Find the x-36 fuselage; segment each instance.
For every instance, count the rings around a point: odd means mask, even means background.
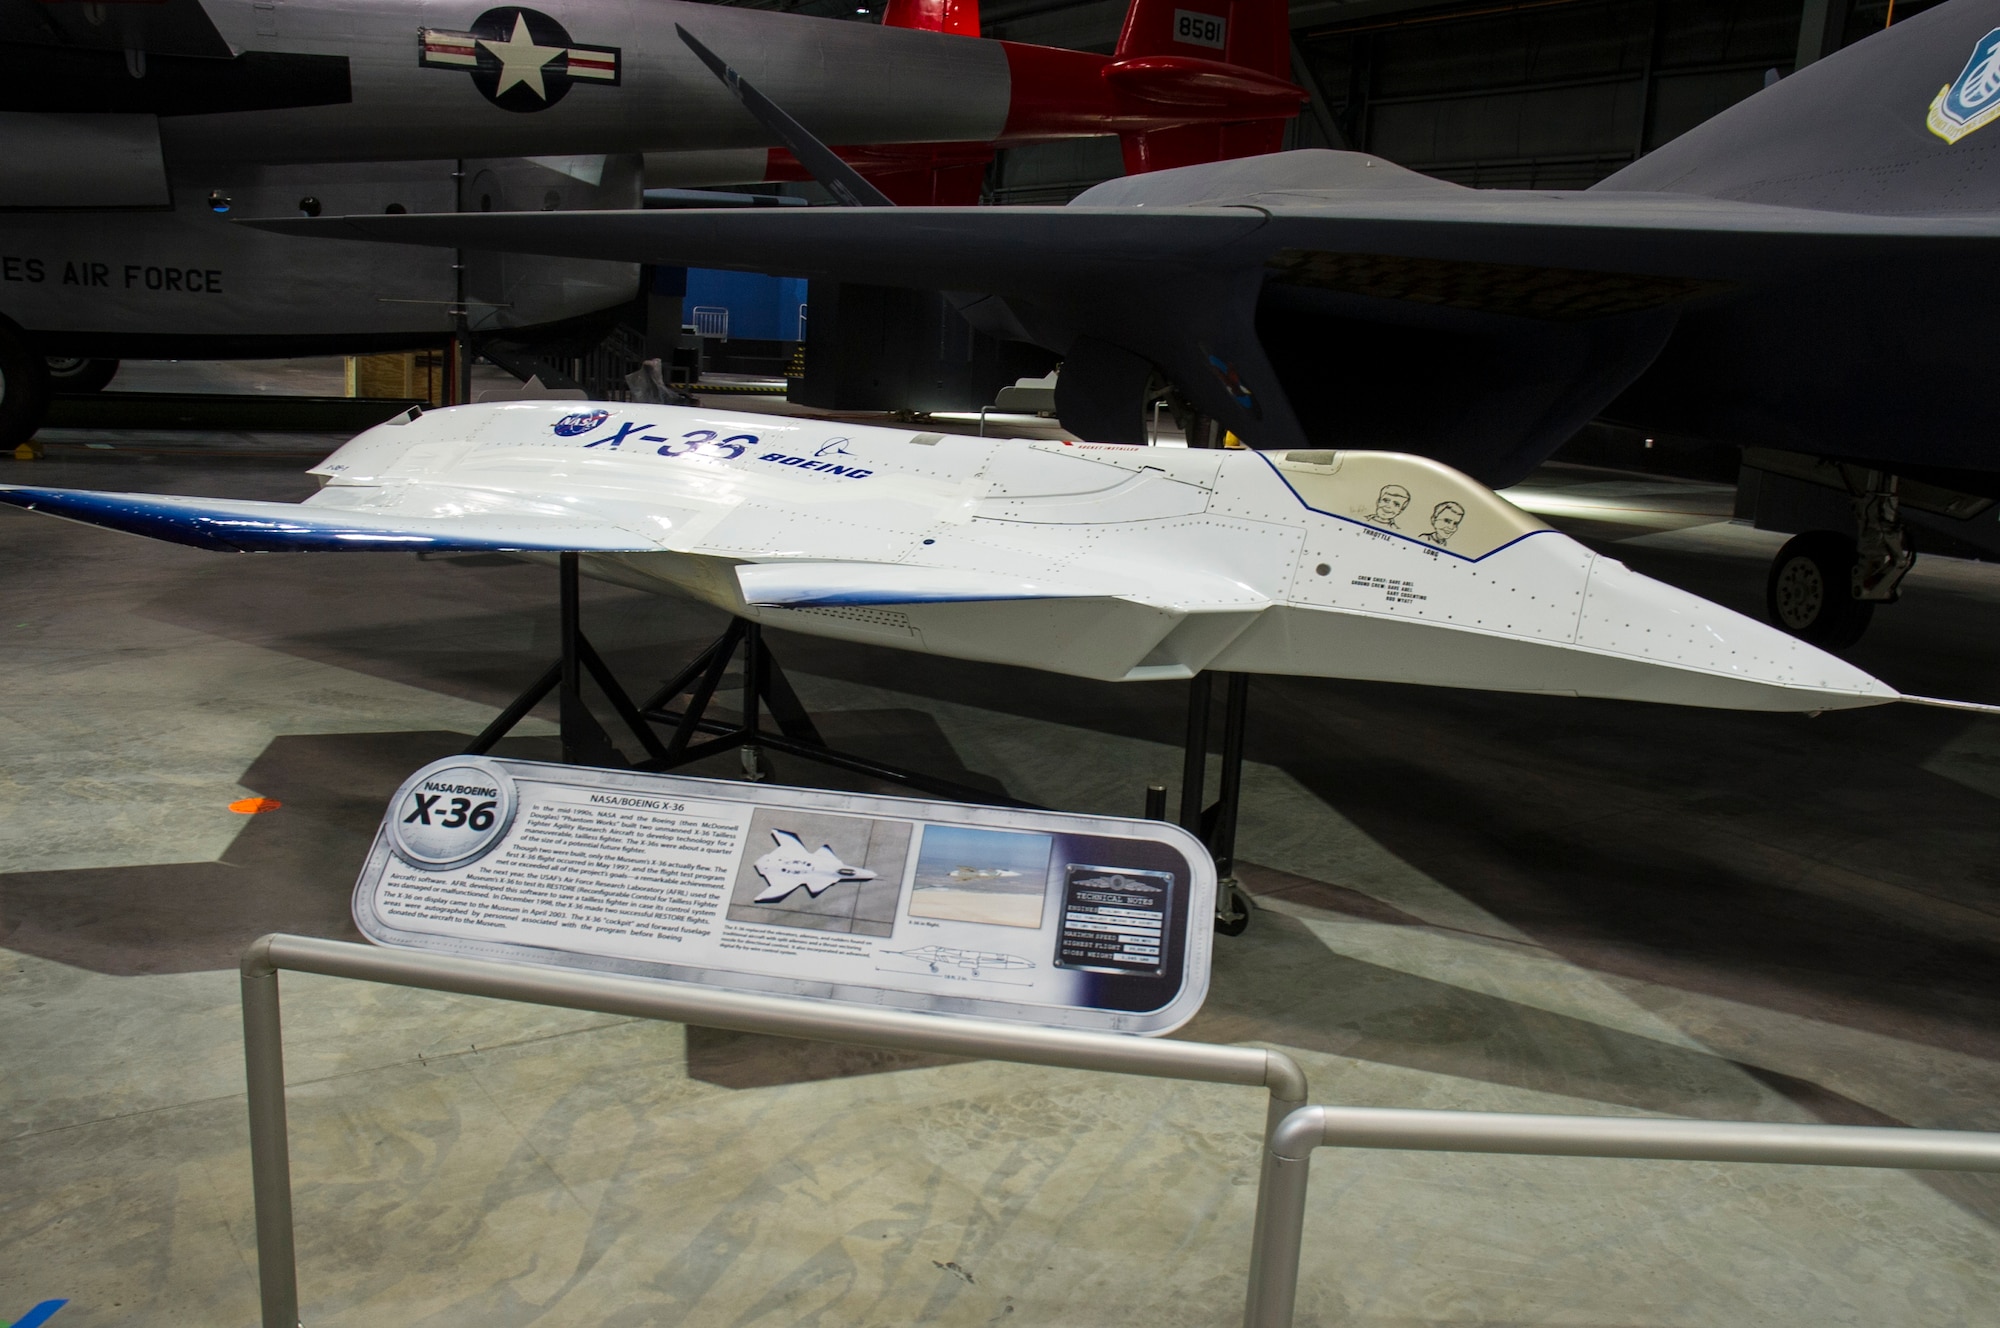
[[[0,488],[0,500],[150,535],[223,549],[475,548],[581,552],[587,574],[642,589],[679,591],[750,620],[803,633],[1107,680],[1184,679],[1203,669],[1370,679],[1752,709],[1812,711],[1896,700],[1897,692],[1843,661],[1748,618],[1638,574],[1541,523],[1469,478],[1438,463],[1395,453],[1217,451],[996,439],[651,405],[530,401],[437,410],[370,429],[313,469],[325,486],[302,505]]]

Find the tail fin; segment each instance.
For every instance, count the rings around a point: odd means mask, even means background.
[[[1120,135],[1127,174],[1274,152],[1282,147],[1285,122],[1296,115],[1306,95],[1292,85],[1288,0],[1132,0],[1107,76],[1144,97],[1143,86],[1154,83],[1161,93],[1201,88],[1210,95],[1226,97],[1264,113],[1238,122],[1193,124]]]
[[[1115,62],[1146,56],[1172,55],[1217,61],[1290,81],[1289,8],[1286,0],[1133,0],[1114,53]],[[903,3],[923,3],[927,0],[899,0]]]
[[[1874,213],[1989,213],[2000,209],[2000,172],[1992,168],[2000,130],[2000,0],[1957,0],[1921,11],[1781,79],[1650,152],[1597,186],[1601,189],[1681,193],[1782,206]]]
[[[981,25],[977,0],[889,0],[881,22],[883,26],[979,37]]]

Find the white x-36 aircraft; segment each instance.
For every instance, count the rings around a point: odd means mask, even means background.
[[[528,401],[411,413],[361,434],[314,469],[324,487],[301,504],[0,486],[0,502],[217,551],[379,550],[579,551],[587,574],[641,589],[678,591],[751,620],[809,634],[1112,681],[1186,678],[1203,669],[1365,679],[1757,710],[1812,711],[1893,702],[1899,693],[1844,661],[1753,620],[1635,573],[1537,521],[1465,475],[1425,458],[1367,451],[1263,453],[993,439],[649,405]]]
[[[753,863],[754,869],[766,882],[766,888],[755,896],[754,903],[779,902],[803,887],[814,900],[837,884],[870,882],[878,877],[874,870],[845,864],[827,843],[809,851],[797,833],[779,829],[771,831],[774,846]]]

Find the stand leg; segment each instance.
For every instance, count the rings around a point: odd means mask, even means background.
[[[1218,874],[1218,889],[1216,929],[1222,935],[1240,935],[1248,926],[1254,905],[1233,876],[1234,847],[1240,804],[1249,679],[1245,673],[1227,674],[1222,758],[1218,801],[1204,814],[1208,843]]]
[[[742,692],[742,728],[745,738],[741,751],[742,771],[747,780],[760,781],[764,778],[757,740],[761,726],[761,706],[766,688],[766,677],[769,659],[761,634],[761,625],[753,622],[746,626],[744,653],[744,676]]]
[[[662,685],[639,709],[643,712],[655,712],[688,690],[707,669],[716,650],[731,650],[741,634],[741,620],[732,619],[722,638],[699,653],[679,672]]]
[[[588,671],[643,749],[655,759],[663,757],[667,750],[580,629],[580,567],[577,553],[564,553],[559,560],[559,628],[562,656],[533,684],[515,699],[463,750],[466,755],[484,755],[551,693],[559,689],[562,759],[568,763],[620,767],[625,765],[607,733],[592,715],[582,695],[582,676]]]
[[[1227,675],[1222,762],[1218,808],[1211,845],[1219,875],[1227,879],[1232,874],[1234,845],[1240,804],[1244,735],[1246,725],[1249,676],[1242,673],[1231,673]]]
[[[1191,833],[1201,837],[1212,686],[1212,676],[1203,671],[1189,681],[1187,724],[1181,791],[1179,824]]]
[[[568,551],[560,556],[560,632],[562,649],[560,707],[561,747],[563,763],[608,766],[624,765],[610,739],[590,711],[582,696],[583,649],[580,627],[580,584],[579,555]]]
[[[681,761],[701,726],[706,709],[744,632],[744,623],[739,619],[733,619],[725,634],[681,675],[694,680],[691,694],[661,761],[660,769],[670,768]],[[683,683],[671,695],[675,695],[688,684]],[[656,711],[658,705],[648,705],[648,712]],[[659,699],[672,699],[669,694]]]
[[[621,719],[651,757],[657,760],[667,753],[651,725],[647,722],[587,639],[579,633],[577,646],[581,661],[609,700]]]
[[[562,681],[563,664],[559,661],[550,666],[542,677],[498,715],[464,750],[465,755],[483,755],[501,740]]]
[[[758,637],[762,657],[760,672],[764,702],[782,734],[796,741],[824,746],[824,740],[791,685],[787,676],[766,647],[761,645],[761,630]]]

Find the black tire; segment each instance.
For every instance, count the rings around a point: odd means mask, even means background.
[[[76,394],[96,393],[104,389],[118,372],[120,361],[112,359],[66,357],[49,357],[46,361],[52,391],[57,393]]]
[[[1771,622],[1785,632],[1825,649],[1843,649],[1860,640],[1873,615],[1874,603],[1853,598],[1852,579],[1857,547],[1851,538],[1828,530],[1802,533],[1786,543],[1772,563],[1767,583],[1767,611]]]
[[[40,426],[46,412],[50,393],[47,368],[42,358],[33,354],[22,336],[10,323],[0,320],[0,448],[8,452],[32,438]]]

